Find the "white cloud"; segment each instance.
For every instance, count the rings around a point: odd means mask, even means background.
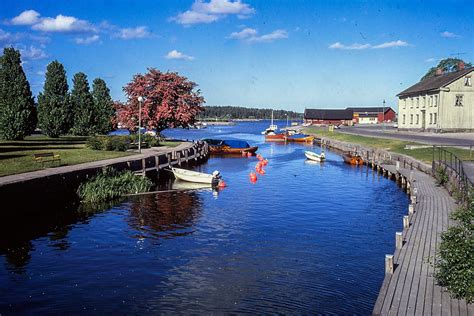
[[[355,43],[350,45],[346,45],[339,42],[334,43],[330,45],[329,46],[328,48],[332,49],[351,50],[355,50],[376,49],[380,49],[396,47],[400,47],[409,46],[407,42],[399,40],[395,41],[389,42],[387,42],[375,45],[369,44],[368,43],[364,44]]]
[[[65,16],[60,14],[53,18],[48,17],[40,19],[40,22],[33,25],[32,29],[45,32],[96,32],[97,28],[95,27],[87,21],[78,19],[74,17],[70,16]]]
[[[120,30],[116,37],[118,37],[126,40],[138,38],[146,38],[151,36],[151,34],[145,26],[138,26],[140,27],[130,28],[125,28]]]
[[[436,59],[434,58],[429,58],[425,60],[425,62],[430,63],[436,61]]]
[[[175,17],[171,19],[180,24],[187,25],[205,23],[211,23],[216,21],[229,15],[235,15],[241,19],[249,18],[253,14],[255,13],[255,10],[247,4],[242,2],[241,0],[210,0],[210,2],[205,2],[202,0],[196,0],[192,5],[191,9],[179,14]]]
[[[34,10],[28,10],[24,11],[19,15],[11,19],[11,24],[16,25],[32,25],[38,22],[39,22],[39,20],[40,14]]]
[[[80,37],[76,37],[75,39],[75,43],[81,45],[86,45],[99,41],[100,38],[99,35],[93,35],[91,36],[82,38]]]
[[[0,30],[0,42],[9,41],[11,38],[11,33],[5,31],[1,29]]]
[[[288,31],[279,29],[267,34],[262,35],[258,35],[258,31],[254,29],[250,28],[246,28],[239,32],[234,32],[230,34],[229,38],[241,40],[250,43],[267,43],[275,41],[275,40],[288,38]]]
[[[33,46],[28,47],[30,48],[20,48],[20,52],[21,54],[22,60],[35,60],[44,59],[49,57],[46,53],[45,51],[40,48],[37,48]]]
[[[440,32],[440,36],[446,38],[458,38],[461,36],[454,33],[446,31],[445,31],[441,33]]]
[[[408,46],[408,43],[404,41],[398,40],[397,41],[387,42],[377,45],[370,47],[374,49],[379,49],[395,47],[401,47]]]
[[[195,58],[192,56],[186,55],[181,52],[180,52],[176,50],[173,50],[169,52],[168,53],[165,57],[167,59],[171,59],[188,60],[192,60]]]

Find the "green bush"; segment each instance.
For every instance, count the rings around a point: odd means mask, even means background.
[[[471,191],[471,198],[457,209],[451,216],[452,219],[458,221],[458,225],[449,227],[447,231],[441,234],[441,242],[437,260],[435,265],[436,269],[436,277],[441,286],[445,286],[454,298],[460,299],[464,299],[469,303],[474,302],[474,202]]]
[[[115,151],[126,151],[130,146],[130,140],[128,136],[93,136],[88,139],[87,143],[87,147],[88,147],[94,150]]]
[[[435,174],[436,184],[439,186],[441,186],[445,184],[449,181],[449,177],[446,171],[446,169],[440,166],[436,169]]]
[[[95,204],[113,200],[118,198],[126,194],[131,194],[148,191],[152,185],[152,182],[148,178],[136,176],[133,172],[128,170],[119,172],[112,168],[106,167],[96,176],[90,180],[80,185],[77,192],[82,202],[87,203]]]
[[[148,134],[142,134],[141,136],[142,148],[144,147],[146,148],[159,146],[159,138]],[[130,137],[131,142],[138,145],[138,134],[131,134]]]

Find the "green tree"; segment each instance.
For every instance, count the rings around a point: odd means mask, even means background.
[[[105,134],[109,132],[113,129],[112,123],[112,119],[115,113],[115,111],[109,89],[106,85],[105,81],[97,77],[93,82],[93,89],[92,94],[94,102],[95,114],[95,133],[101,134]]]
[[[92,135],[95,131],[94,125],[95,115],[94,102],[91,94],[87,77],[84,73],[80,72],[74,75],[73,80],[73,88],[71,94],[71,101],[74,112],[74,121],[72,130],[73,134],[83,136]]]
[[[36,113],[36,109],[28,81],[21,65],[21,53],[13,48],[4,48],[4,52],[0,59],[0,137],[4,139],[13,140],[23,139],[27,135],[34,131],[37,122]]]
[[[436,74],[437,69],[441,69],[443,73],[449,72],[453,72],[458,71],[458,67],[459,63],[464,63],[464,64],[466,68],[471,67],[473,66],[471,65],[473,64],[464,62],[462,59],[454,58],[448,58],[441,60],[437,66],[435,67],[431,67],[427,73],[422,77],[420,81],[422,81],[429,78],[434,77]]]
[[[68,133],[72,125],[72,120],[73,116],[68,89],[69,89],[67,82],[66,73],[63,65],[56,60],[48,64],[45,78],[43,92],[38,95],[38,111],[39,125],[41,128],[43,133],[51,137],[58,137],[61,135]]]

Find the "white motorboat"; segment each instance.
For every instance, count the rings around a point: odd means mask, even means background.
[[[315,161],[320,162],[325,160],[325,153],[323,152],[320,154],[314,153],[316,152],[309,151],[305,151],[305,156],[309,159]]]
[[[172,167],[171,169],[175,177],[176,178],[180,180],[191,182],[199,183],[212,184],[213,182],[214,177],[212,174],[208,174],[189,170],[178,168],[176,168]]]

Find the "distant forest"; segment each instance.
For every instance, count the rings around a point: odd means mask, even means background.
[[[199,119],[213,118],[226,119],[270,119],[271,117],[272,109],[265,109],[251,108],[232,106],[205,106],[204,108],[205,110],[199,115]],[[273,110],[274,119],[286,119],[288,114],[288,119],[302,119],[303,115],[304,114],[291,111],[279,110]]]

